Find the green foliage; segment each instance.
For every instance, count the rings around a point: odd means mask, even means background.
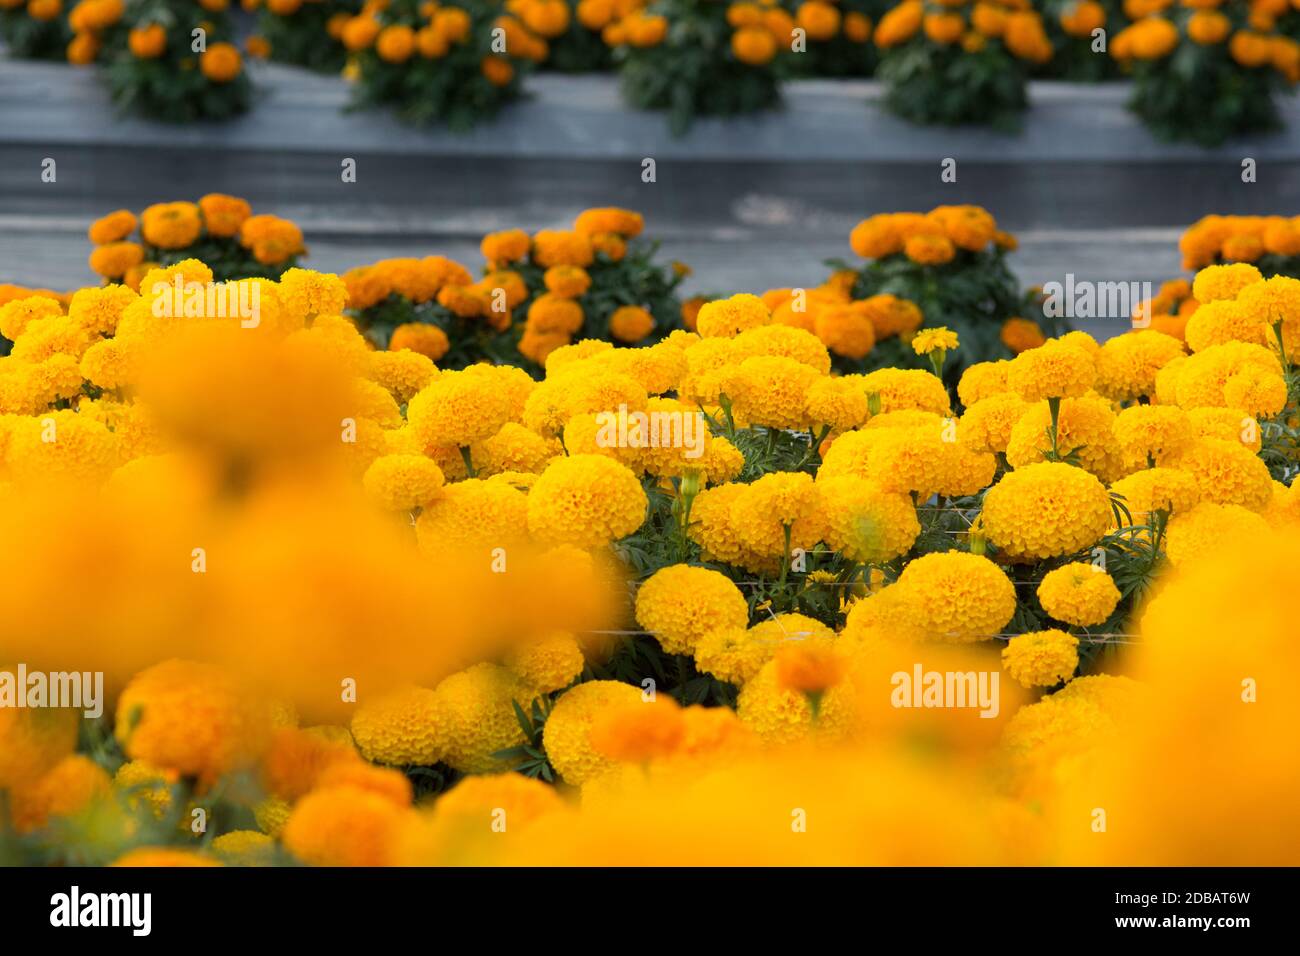
[[[1001,340],[1002,325],[1008,318],[1019,317],[1036,320],[1047,337],[1063,334],[1070,330],[1065,320],[1047,318],[1034,300],[1022,292],[1006,261],[1006,251],[998,247],[979,252],[957,249],[954,259],[943,265],[920,265],[901,253],[868,262],[856,270],[859,276],[851,292],[854,300],[889,293],[917,304],[923,314],[923,327],[945,326],[958,334],[961,348],[948,356],[944,379],[953,386],[967,366],[975,363],[1013,357],[1011,352]],[[915,354],[908,343],[895,337],[878,342],[873,350],[860,361],[836,360],[843,371],[868,371],[885,367],[928,369],[928,360]],[[842,260],[830,260],[826,264],[836,270],[855,268]]]
[[[322,73],[337,74],[343,69],[348,54],[341,41],[330,36],[327,30],[328,21],[338,14],[356,15],[361,9],[360,0],[319,0],[303,3],[293,14],[281,16],[264,7],[260,12],[258,26],[261,34],[271,45],[270,58],[275,61],[300,66]]]
[[[1117,79],[1121,72],[1118,62],[1108,53],[1108,46],[1095,50],[1093,37],[1078,37],[1067,33],[1061,24],[1061,16],[1071,12],[1079,0],[1039,0],[1035,4],[1041,14],[1045,31],[1053,47],[1052,58],[1034,70],[1034,76],[1078,82],[1094,83]],[[1120,0],[1097,0],[1105,10],[1105,41],[1107,45],[1129,23]]]
[[[566,32],[549,41],[549,54],[539,67],[542,71],[572,74],[609,71],[613,65],[613,51],[603,40],[599,31],[593,32],[577,21],[575,16]]]
[[[681,325],[681,303],[676,291],[683,277],[675,267],[655,261],[661,243],[654,240],[636,238],[627,241],[625,255],[617,262],[603,252],[597,252],[593,263],[586,270],[592,282],[586,293],[576,299],[583,311],[584,323],[574,335],[574,341],[592,337],[614,342],[609,323],[613,313],[622,306],[634,305],[647,309],[655,319],[654,331],[637,345],[650,345]],[[517,315],[526,315],[528,307],[535,298],[546,291],[543,279],[546,270],[529,259],[514,265],[513,269],[523,277],[531,295],[516,309]]]
[[[724,116],[749,113],[776,107],[780,101],[779,81],[786,57],[780,47],[775,61],[763,66],[748,65],[737,60],[731,50],[732,27],[726,22],[726,3],[696,3],[691,0],[659,0],[649,7],[647,13],[667,16],[670,25],[664,43],[650,48],[621,47],[616,53],[624,98],[636,108],[667,111],[671,133],[684,135],[697,116]]]
[[[209,266],[213,274],[214,281],[228,281],[245,278],[265,278],[276,280],[286,271],[296,265],[299,257],[295,256],[276,264],[270,265],[259,262],[248,249],[243,246],[236,237],[219,237],[204,235],[192,245],[180,250],[165,250],[144,243],[145,261],[169,266],[186,259],[198,259]]]
[[[452,44],[444,57],[430,59],[417,55],[400,64],[383,61],[373,48],[356,55],[359,70],[352,110],[376,106],[391,106],[402,121],[419,126],[441,123],[454,132],[463,132],[497,113],[504,104],[521,97],[521,78],[531,67],[528,61],[492,51],[492,24],[500,11],[488,0],[458,0],[454,5],[470,14],[471,24],[466,42]],[[397,0],[379,15],[383,25],[405,24],[417,30],[422,24],[416,0]],[[493,85],[482,72],[482,61],[491,55],[507,59],[514,72],[509,82],[501,86]]]
[[[416,304],[395,293],[365,310],[351,310],[361,329],[378,348],[386,348],[396,326],[419,322],[436,325],[447,335],[451,349],[438,363],[441,368],[459,369],[482,361],[519,366],[540,377],[542,367],[523,356],[517,348],[524,332],[528,307],[537,296],[545,293],[544,268],[526,259],[509,267],[522,278],[530,294],[514,308],[512,324],[498,329],[482,317],[462,318],[436,301]],[[618,307],[635,304],[647,309],[655,320],[654,330],[637,345],[650,345],[680,326],[681,305],[675,291],[683,278],[674,267],[655,261],[659,243],[643,239],[628,240],[625,255],[617,262],[601,251],[587,270],[592,282],[586,293],[575,300],[583,310],[584,322],[573,339],[595,338],[613,342],[609,320]]]
[[[1282,76],[1269,66],[1247,69],[1232,60],[1225,45],[1200,45],[1184,41],[1167,58],[1133,64],[1134,87],[1129,106],[1159,138],[1172,141],[1187,140],[1206,147],[1218,146],[1232,137],[1274,130],[1281,126],[1274,93],[1285,84]]]
[[[966,52],[960,45],[937,46],[919,34],[907,42],[884,52],[876,74],[887,86],[885,103],[890,110],[904,119],[923,124],[952,125],[987,125],[1004,132],[1015,132],[1020,126],[1020,115],[1027,105],[1025,66],[996,42],[989,42],[979,52]]]
[[[496,752],[492,756],[501,760],[514,762],[512,769],[516,772],[528,777],[554,783],[557,776],[544,749],[543,736],[546,721],[550,715],[552,704],[550,696],[541,696],[533,699],[527,712],[515,700],[511,702],[516,718],[526,738],[526,742],[519,746]]]
[[[24,4],[12,9],[0,9],[0,38],[6,46],[9,57],[29,59],[65,60],[67,47],[72,38],[72,32],[67,23],[66,15],[62,14],[49,21],[37,20],[29,15]]]
[[[870,37],[860,42],[849,39],[845,31],[845,20],[851,12],[867,17],[872,28],[892,5],[888,0],[838,0],[834,4],[841,15],[839,29],[832,38],[820,41],[808,38],[805,51],[789,57],[791,75],[802,77],[869,77],[875,72],[878,61],[878,52]],[[797,17],[798,8],[807,0],[788,0],[784,4],[791,14]]]
[[[194,31],[203,28],[205,49],[211,51],[217,44],[233,42],[227,14],[207,12],[197,4],[174,0],[138,0],[128,6],[121,30],[113,32],[103,55],[111,98],[120,110],[171,123],[186,123],[201,120],[227,120],[247,111],[251,105],[253,88],[245,69],[229,82],[217,83],[205,76],[200,67],[201,53],[193,51]],[[128,29],[152,24],[164,27],[168,41],[162,56],[152,59],[137,59],[127,45]]]

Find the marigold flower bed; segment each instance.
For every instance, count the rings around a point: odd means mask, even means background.
[[[494,115],[524,92],[526,74],[536,68],[579,73],[617,69],[625,100],[635,108],[664,111],[673,133],[684,133],[697,117],[751,114],[780,106],[782,81],[793,76],[877,76],[886,86],[886,108],[910,121],[926,124],[982,124],[1013,132],[1028,104],[1026,81],[1035,76],[1090,83],[1124,76],[1134,81],[1130,109],[1159,137],[1211,145],[1280,126],[1277,99],[1300,79],[1300,17],[1287,0],[1239,0],[1176,4],[1173,0],[868,0],[750,0],[698,3],[675,0],[513,0],[500,5],[479,0],[267,0],[244,0],[245,8],[259,11],[262,33],[246,38],[242,54],[231,41],[227,0],[81,0],[65,12],[62,0],[0,0],[0,34],[15,57],[65,58],[75,65],[101,64],[114,100],[123,108],[162,120],[228,119],[250,108],[251,87],[243,55],[341,74],[354,84],[356,108],[391,108],[405,122],[463,130]]]
[[[684,326],[624,337],[588,296],[626,260],[594,258],[595,236],[633,246],[643,224],[627,209],[584,211],[570,232],[489,235],[483,283],[447,259],[393,260],[344,277],[302,269],[226,279],[195,257],[145,268],[136,283],[83,287],[69,296],[5,289],[0,324],[11,353],[0,359],[0,697],[18,695],[20,672],[101,672],[103,716],[83,706],[0,708],[0,860],[44,864],[195,865],[1296,863],[1294,845],[1275,838],[1295,809],[1297,698],[1273,692],[1299,664],[1290,594],[1299,555],[1300,280],[1243,262],[1206,263],[1190,282],[1185,329],[1136,326],[1104,343],[1072,330],[965,362],[982,323],[1006,331],[997,312],[960,331],[932,319],[947,306],[852,298],[872,269],[832,280],[805,311],[793,290],[709,298]],[[523,333],[548,295],[607,325],[576,327],[535,353],[437,364],[427,347],[454,295],[489,300],[514,271]],[[852,243],[861,254],[932,270],[944,241],[951,256],[1000,256],[989,213],[946,209],[865,220]],[[240,232],[238,200],[206,197],[194,208],[142,216],[143,241],[163,250]],[[912,367],[858,365],[850,349],[883,316]],[[94,225],[91,237],[120,243],[138,224],[118,212]],[[256,308],[220,317],[176,305],[215,298]],[[378,294],[409,320],[371,336]]]

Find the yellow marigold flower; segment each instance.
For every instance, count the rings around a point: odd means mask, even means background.
[[[217,837],[212,841],[211,850],[216,859],[228,866],[272,866],[276,860],[277,848],[274,840],[266,834],[249,830],[235,830]]]
[[[279,264],[288,260],[304,251],[303,238],[300,228],[291,221],[270,215],[256,215],[250,217],[240,225],[240,243],[249,249],[260,263],[267,265]]]
[[[585,318],[581,305],[572,299],[560,297],[551,293],[543,293],[530,303],[526,319],[528,329],[538,334],[555,333],[573,335],[581,329]]]
[[[377,351],[368,354],[369,376],[382,387],[388,390],[399,404],[405,404],[432,381],[439,373],[433,362],[428,356],[410,348],[403,348],[395,351]]]
[[[14,342],[10,353],[13,358],[24,363],[39,363],[57,353],[67,354],[78,360],[95,338],[91,331],[69,316],[57,315],[32,320]]]
[[[737,537],[743,548],[755,554],[782,559],[795,547],[810,548],[822,538],[825,529],[818,488],[809,474],[791,472],[772,472],[745,486],[744,492],[736,497],[731,509],[731,519],[735,527]]]
[[[1032,406],[1015,393],[1001,392],[978,400],[968,406],[958,423],[958,441],[976,452],[1006,453],[1008,448],[1014,428]]]
[[[445,479],[441,469],[426,456],[408,455],[386,455],[376,459],[365,472],[363,483],[366,491],[382,508],[403,513],[422,506],[439,495]]]
[[[1192,421],[1192,428],[1198,438],[1220,438],[1224,441],[1237,441],[1245,447],[1257,452],[1264,443],[1259,421],[1238,408],[1194,408],[1186,414]]]
[[[721,628],[703,635],[697,642],[693,652],[696,665],[699,670],[739,687],[754,676],[775,653],[779,639],[766,634],[760,636],[755,630],[742,628]]]
[[[645,309],[638,306],[621,306],[612,313],[609,320],[610,335],[617,340],[626,343],[636,343],[647,337],[654,329],[654,317]]]
[[[413,398],[408,406],[407,419],[410,425],[427,445],[465,447],[497,433],[510,416],[511,410],[507,397],[486,380],[465,372],[448,372],[439,376]]]
[[[378,767],[361,760],[339,760],[328,763],[323,769],[315,787],[321,790],[330,787],[354,787],[376,793],[397,806],[410,806],[413,793],[411,782],[401,770],[394,770],[389,767]]]
[[[753,356],[771,356],[787,358],[808,366],[825,375],[830,373],[831,361],[827,348],[817,336],[805,330],[785,325],[765,325],[743,331],[733,339],[735,362]]]
[[[525,639],[512,646],[506,657],[506,666],[527,685],[545,693],[549,693],[566,687],[582,673],[586,663],[581,645],[573,635],[568,633],[554,633],[534,639]]]
[[[1201,492],[1196,480],[1186,472],[1167,467],[1156,467],[1137,471],[1113,483],[1110,488],[1113,495],[1120,495],[1134,525],[1149,525],[1152,520],[1152,513],[1159,510],[1172,514],[1189,510],[1201,501]]]
[[[1236,504],[1257,512],[1266,507],[1272,497],[1271,479],[1266,464],[1249,449],[1237,442],[1214,439],[1201,439],[1191,445],[1178,461],[1177,467],[1195,478],[1204,500],[1220,504]]]
[[[1192,295],[1199,302],[1204,304],[1222,300],[1234,300],[1243,288],[1263,279],[1262,275],[1256,267],[1247,263],[1232,263],[1221,265],[1211,265],[1198,272],[1193,282]]]
[[[625,405],[629,412],[644,411],[647,405],[647,397],[644,387],[635,379],[628,375],[606,370],[592,371],[577,366],[557,376],[553,374],[527,397],[522,414],[523,424],[538,433],[550,437],[558,435],[567,421],[576,414],[615,412]]]
[[[1236,504],[1222,504],[1211,501],[1203,501],[1194,507],[1172,517],[1168,525],[1166,541],[1166,552],[1170,562],[1176,566],[1207,558],[1237,548],[1249,547],[1266,538],[1269,532],[1267,521],[1255,511]]]
[[[347,304],[348,294],[346,286],[336,275],[292,267],[279,278],[278,291],[281,304],[295,322],[302,322],[319,314],[332,315],[341,313]]]
[[[751,294],[741,293],[726,299],[705,303],[701,308],[697,318],[696,329],[701,336],[707,338],[734,338],[742,332],[769,324],[771,320],[771,313],[761,299]]]
[[[878,214],[857,223],[850,235],[850,245],[854,252],[862,258],[877,259],[902,251],[903,238],[897,226],[897,218],[891,214]]]
[[[1082,467],[1105,481],[1110,481],[1120,476],[1123,466],[1120,446],[1114,434],[1116,416],[1109,402],[1095,395],[1085,395],[1078,398],[1065,398],[1060,405],[1057,425],[1056,448],[1061,457],[1074,457]],[[1025,413],[1012,429],[1006,452],[1008,462],[1016,468],[1044,460],[1052,445],[1046,434],[1051,426],[1051,415],[1047,402],[1039,402],[1026,409]]]
[[[651,760],[669,756],[683,743],[686,733],[686,723],[679,706],[672,698],[665,695],[657,695],[652,699],[616,703],[595,715],[589,736],[590,743],[596,752],[615,761],[644,764]]]
[[[391,692],[360,704],[351,719],[351,733],[362,756],[373,762],[393,766],[425,766],[437,763],[444,758],[447,748],[443,727],[448,718],[444,712],[445,698],[426,688],[413,687]]]
[[[879,294],[854,303],[854,307],[869,319],[873,326],[876,342],[895,335],[906,335],[920,326],[923,321],[923,316],[918,306],[911,301],[888,294]]]
[[[826,526],[826,543],[849,561],[880,564],[908,553],[920,532],[915,508],[906,496],[882,491],[870,481],[848,476],[818,481],[820,505]]]
[[[744,629],[748,621],[748,605],[743,594],[725,575],[713,570],[680,564],[660,569],[638,588],[635,609],[636,620],[642,628],[652,633],[667,653],[688,655],[702,636],[718,629]]]
[[[495,268],[522,259],[527,256],[532,245],[532,241],[522,229],[513,229],[486,234],[480,244],[480,251],[491,267]]]
[[[806,424],[805,397],[808,391],[819,378],[817,370],[795,360],[777,356],[760,355],[748,358],[722,376],[721,393],[730,398],[736,419],[751,425],[761,425],[771,428],[801,428]]]
[[[521,826],[564,807],[564,801],[557,793],[557,789],[538,780],[515,773],[501,774],[466,778],[438,798],[434,806],[435,819],[442,821],[452,817],[466,818],[474,815],[480,824],[488,820],[498,808],[504,809],[511,824]]]
[[[1120,593],[1110,576],[1103,570],[1087,563],[1075,562],[1055,569],[1044,576],[1037,589],[1038,598],[1044,609],[1054,619],[1080,627],[1089,627],[1103,623],[1112,614],[1120,599]]]
[[[1226,407],[1224,394],[1225,386],[1230,377],[1251,366],[1275,375],[1281,375],[1281,367],[1275,355],[1260,345],[1233,341],[1209,347],[1191,356],[1177,367],[1173,380],[1176,403],[1189,410],[1205,407]]]
[[[135,215],[127,209],[119,209],[104,216],[94,221],[88,229],[88,237],[93,244],[98,245],[119,242],[126,239],[137,228],[137,220]]]
[[[1300,530],[1300,483],[1293,482],[1290,487],[1275,481],[1273,485],[1273,497],[1262,515],[1273,528],[1288,528],[1292,530]]]
[[[1114,418],[1113,433],[1123,456],[1126,470],[1135,471],[1154,465],[1174,463],[1192,443],[1196,437],[1191,418],[1184,410],[1175,406],[1151,405],[1135,405],[1124,409]]]
[[[477,547],[488,549],[507,548],[524,538],[528,519],[528,496],[507,484],[471,479],[444,486],[442,494],[427,503],[416,522],[417,539],[422,550],[435,555],[443,555]]]
[[[886,491],[917,494],[919,498],[928,498],[933,492],[951,496],[976,494],[991,482],[996,471],[996,459],[990,454],[976,451],[957,441],[957,421],[949,419],[938,423],[885,429],[885,433],[871,445],[866,461],[865,476]]]
[[[774,658],[776,682],[783,689],[808,695],[819,696],[840,683],[844,678],[848,669],[846,658],[833,641],[806,641],[784,645],[778,649]]]
[[[903,44],[921,29],[925,11],[924,4],[918,0],[906,0],[887,11],[880,19],[877,25],[874,36],[877,47],[886,48]]]
[[[652,346],[633,349],[620,349],[601,353],[594,361],[616,373],[628,376],[638,382],[648,394],[657,395],[676,390],[689,367],[684,350],[664,340]]]
[[[1096,390],[1108,398],[1119,401],[1129,401],[1145,396],[1153,396],[1156,391],[1156,376],[1162,368],[1185,354],[1181,341],[1160,331],[1148,329],[1116,336],[1104,343],[1096,354],[1097,378],[1095,384]]]
[[[953,551],[927,554],[908,563],[895,586],[897,596],[901,601],[899,608],[907,623],[929,639],[951,643],[964,643],[987,639],[1001,631],[1015,614],[1016,598],[1014,584],[998,566],[983,556]]]
[[[202,786],[212,784],[221,775],[251,764],[269,743],[271,727],[269,706],[238,683],[231,675],[212,665],[172,659],[139,672],[126,686],[117,703],[115,734],[129,758],[198,778]]]
[[[1092,388],[1096,378],[1096,361],[1085,349],[1055,341],[1049,341],[1043,345],[1018,354],[1007,369],[1007,380],[1009,389],[1016,392],[1028,401],[1038,401],[1049,398],[1074,397],[1082,395]]]
[[[573,364],[600,354],[614,351],[615,347],[611,342],[598,339],[584,339],[577,342],[557,349],[549,355],[545,363],[545,367],[548,375],[555,372],[566,365]]]
[[[223,237],[233,237],[237,235],[244,221],[251,216],[251,208],[248,202],[238,197],[213,193],[201,197],[198,203],[207,233],[212,236]]]
[[[647,498],[635,474],[619,463],[601,455],[575,455],[553,461],[541,475],[528,498],[528,529],[537,540],[551,544],[570,544],[584,548],[602,547],[637,530],[644,520]]]
[[[198,205],[189,202],[157,203],[145,209],[141,215],[141,233],[146,243],[155,247],[168,250],[182,249],[193,244],[201,233],[203,226]]]
[[[30,833],[46,826],[53,819],[71,817],[88,809],[91,805],[108,797],[111,792],[111,781],[105,770],[87,757],[73,753],[65,757],[37,779],[25,781],[11,789],[10,817],[14,828],[18,833]]]
[[[584,267],[590,266],[594,259],[594,252],[589,237],[579,232],[554,230],[541,230],[532,238],[532,259],[535,264],[547,269],[556,266],[564,265]]]
[[[375,792],[354,786],[337,786],[317,790],[307,795],[294,806],[283,830],[282,837],[284,848],[305,864],[317,866],[384,866],[392,863],[397,836],[410,811]]]
[[[548,268],[542,278],[547,291],[558,297],[568,299],[578,298],[586,293],[591,284],[591,277],[585,269],[577,266],[563,265]]]
[[[712,438],[707,442],[704,460],[704,473],[709,484],[720,484],[735,480],[743,470],[745,462],[743,453],[726,438]]]
[[[1010,317],[1003,323],[1000,333],[1000,340],[1013,354],[1018,355],[1042,346],[1046,341],[1041,329],[1036,322],[1019,317]]]
[[[1105,487],[1097,478],[1083,469],[1059,462],[1041,462],[1005,474],[985,495],[981,518],[988,539],[1014,561],[1025,562],[1075,553],[1094,544],[1113,525],[1110,499]]]
[[[882,442],[888,429],[880,428],[848,432],[834,439],[828,448],[823,451],[823,460],[816,477],[818,485],[830,479],[845,476],[867,478],[870,473],[870,460],[873,449]]]
[[[956,254],[955,246],[948,236],[922,233],[908,238],[904,244],[904,253],[914,262],[920,265],[942,265],[952,261]]]
[[[303,730],[293,726],[277,728],[260,762],[260,781],[272,797],[292,802],[319,786],[325,772],[336,763],[345,762],[360,763],[351,735],[346,729],[338,728],[346,738],[340,740],[334,732],[327,733],[322,730]]]
[[[1003,665],[1009,675],[1024,687],[1050,687],[1071,678],[1078,666],[1078,638],[1058,629],[1020,634],[1010,640],[1002,652]]]
[[[942,416],[950,415],[951,407],[948,393],[942,382],[931,373],[917,369],[882,368],[862,376],[844,376],[849,380],[857,382],[870,400],[872,395],[877,396],[881,413],[909,410],[919,410],[932,412]]]
[[[89,288],[78,290],[69,302],[68,317],[93,334],[112,335],[124,310],[139,297],[132,289],[121,285],[109,285],[101,288]]]
[[[254,818],[259,828],[265,833],[273,837],[279,837],[292,811],[292,805],[286,801],[276,798],[269,798],[253,806]]]
[[[426,810],[414,816],[403,832],[397,848],[397,866],[455,865],[481,862],[490,842],[503,840],[502,832],[514,833],[549,815],[565,812],[566,803],[553,786],[517,773],[467,777],[436,799],[431,812]],[[504,831],[498,829],[499,824],[506,826]]]
[[[738,697],[737,710],[740,720],[768,745],[789,743],[813,735],[835,739],[843,737],[850,728],[854,717],[853,684],[845,680],[828,690],[821,699],[815,716],[807,695],[783,687],[778,676],[776,659],[765,664],[753,678],[745,683]]]
[[[692,507],[691,523],[687,533],[701,546],[704,556],[709,559],[746,568],[759,573],[779,567],[779,560],[754,553],[742,544],[731,519],[732,508],[738,498],[746,492],[748,486],[739,484],[724,484],[705,490],[697,496]]]
[[[170,810],[173,800],[173,788],[179,780],[179,774],[174,770],[162,770],[142,760],[124,762],[118,769],[113,779],[113,785],[122,795],[128,807],[134,810],[147,807],[154,820],[162,820]]]
[[[968,407],[983,399],[1008,392],[1007,371],[1010,363],[1002,359],[994,361],[974,363],[965,369],[958,384],[958,395],[962,405]]]
[[[847,431],[863,424],[868,415],[868,405],[866,395],[855,384],[842,378],[819,378],[808,389],[804,400],[803,419],[813,424],[826,426],[836,433]]]
[[[42,319],[57,317],[63,315],[63,308],[57,300],[38,295],[12,300],[0,307],[0,334],[11,340],[17,340],[32,322]]]
[[[139,847],[128,852],[109,865],[113,867],[141,867],[154,868],[193,867],[209,867],[222,866],[220,862],[204,856],[196,851],[169,847]]]
[[[526,685],[512,672],[496,664],[480,663],[444,679],[436,689],[444,715],[441,728],[446,754],[445,761],[454,768],[466,773],[496,773],[509,769],[509,762],[492,755],[525,743],[524,733],[518,722],[513,705],[517,704],[527,711],[538,690]]]
[[[829,305],[817,310],[813,322],[813,328],[817,337],[835,354],[853,359],[859,359],[871,352],[880,336],[872,315],[886,311],[880,307],[867,305],[867,299],[863,302],[840,305]]]
[[[552,459],[564,452],[559,440],[545,438],[515,422],[507,422],[498,433],[471,446],[471,456],[478,474],[485,477],[506,472],[519,472],[540,474]]]
[[[589,235],[604,233],[614,233],[627,238],[634,238],[640,234],[644,226],[643,218],[640,213],[615,207],[585,209],[575,220],[574,228],[577,232]]]
[[[1281,376],[1257,366],[1245,366],[1226,380],[1223,390],[1224,400],[1229,407],[1242,410],[1258,418],[1270,418],[1281,413],[1286,406],[1288,398],[1288,391],[1285,379]]]
[[[1143,686],[1128,678],[1103,675],[1080,677],[1071,681],[1061,690],[1017,711],[1006,726],[1003,737],[1004,746],[1017,764],[1024,766],[1047,763],[1106,745],[1130,725]]]
[[[47,483],[60,477],[85,482],[100,482],[120,463],[120,439],[99,422],[67,409],[46,412],[42,418],[22,419],[10,432],[8,462],[11,477],[16,483],[36,482]]]
[[[1194,352],[1200,352],[1212,346],[1236,341],[1262,345],[1265,341],[1265,327],[1257,321],[1251,312],[1232,299],[1201,304],[1188,320],[1185,329],[1185,336],[1188,347]]]
[[[565,692],[556,703],[546,722],[543,734],[543,745],[552,765],[567,784],[579,786],[615,768],[616,762],[595,749],[591,740],[592,729],[598,716],[613,707],[641,704],[641,692],[633,686],[615,681],[598,680],[580,684]]]

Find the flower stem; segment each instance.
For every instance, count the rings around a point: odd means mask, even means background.
[[[1058,427],[1061,399],[1058,395],[1047,398],[1051,420],[1049,428],[1049,436],[1051,444],[1052,461],[1060,461],[1058,446]]]

